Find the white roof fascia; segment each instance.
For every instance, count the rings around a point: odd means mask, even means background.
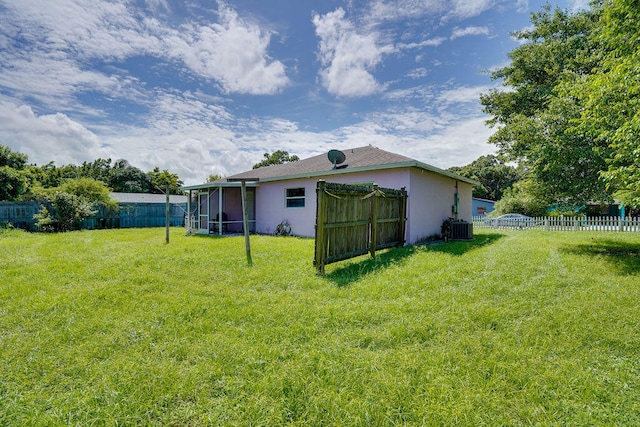
[[[200,184],[196,185],[179,187],[182,190],[196,190],[203,189],[224,187],[225,188],[241,188],[241,182],[223,182],[217,183],[212,182],[210,183]],[[250,188],[251,187],[258,187],[258,182],[246,182],[246,187]]]

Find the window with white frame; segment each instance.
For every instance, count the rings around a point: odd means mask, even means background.
[[[286,207],[289,208],[294,208],[305,207],[305,188],[303,187],[301,188],[292,188],[286,189],[285,195]]]

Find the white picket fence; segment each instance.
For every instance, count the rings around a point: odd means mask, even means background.
[[[616,217],[612,216],[602,217],[535,217],[528,220],[499,220],[496,218],[488,218],[485,216],[474,216],[473,219],[474,228],[517,229],[530,229],[534,228],[539,229],[559,231],[604,231],[627,232],[640,232],[640,218],[636,217]]]

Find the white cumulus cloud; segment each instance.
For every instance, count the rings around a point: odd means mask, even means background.
[[[364,34],[357,31],[355,27],[345,16],[345,12],[341,7],[324,15],[314,15],[313,21],[319,41],[318,55],[323,67],[320,72],[321,83],[331,94],[344,97],[362,97],[378,92],[381,88],[372,73],[376,66],[381,60],[384,53],[392,52],[392,48],[388,46],[378,46],[375,33]]]
[[[71,163],[79,164],[85,161],[92,161],[99,157],[108,157],[112,154],[108,148],[101,146],[97,136],[81,124],[71,119],[66,115],[61,113],[42,115],[37,115],[28,105],[18,105],[8,102],[1,102],[0,107],[0,144],[10,147],[16,151],[27,154],[31,163],[44,164],[53,161],[59,165]]]
[[[283,89],[289,82],[283,62],[269,59],[267,52],[270,41],[270,33],[255,25],[243,21],[234,10],[221,3],[219,13],[220,23],[206,25],[187,24],[179,31],[173,31],[168,43],[171,54],[181,58],[190,70],[199,75],[215,79],[224,91],[258,95],[275,93]]]

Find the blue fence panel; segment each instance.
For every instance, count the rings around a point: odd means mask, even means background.
[[[36,230],[35,221],[32,217],[41,211],[41,204],[37,202],[0,202],[0,226],[4,226],[9,223],[15,227],[31,231]]]
[[[166,205],[162,203],[120,203],[120,212],[110,212],[103,208],[98,209],[97,214],[83,221],[82,228],[89,229],[128,228],[165,227],[165,213]],[[10,223],[15,227],[31,231],[36,231],[36,221],[32,218],[35,214],[39,213],[43,205],[38,202],[0,202],[0,226]],[[170,204],[170,226],[184,226],[185,221],[186,203]]]

